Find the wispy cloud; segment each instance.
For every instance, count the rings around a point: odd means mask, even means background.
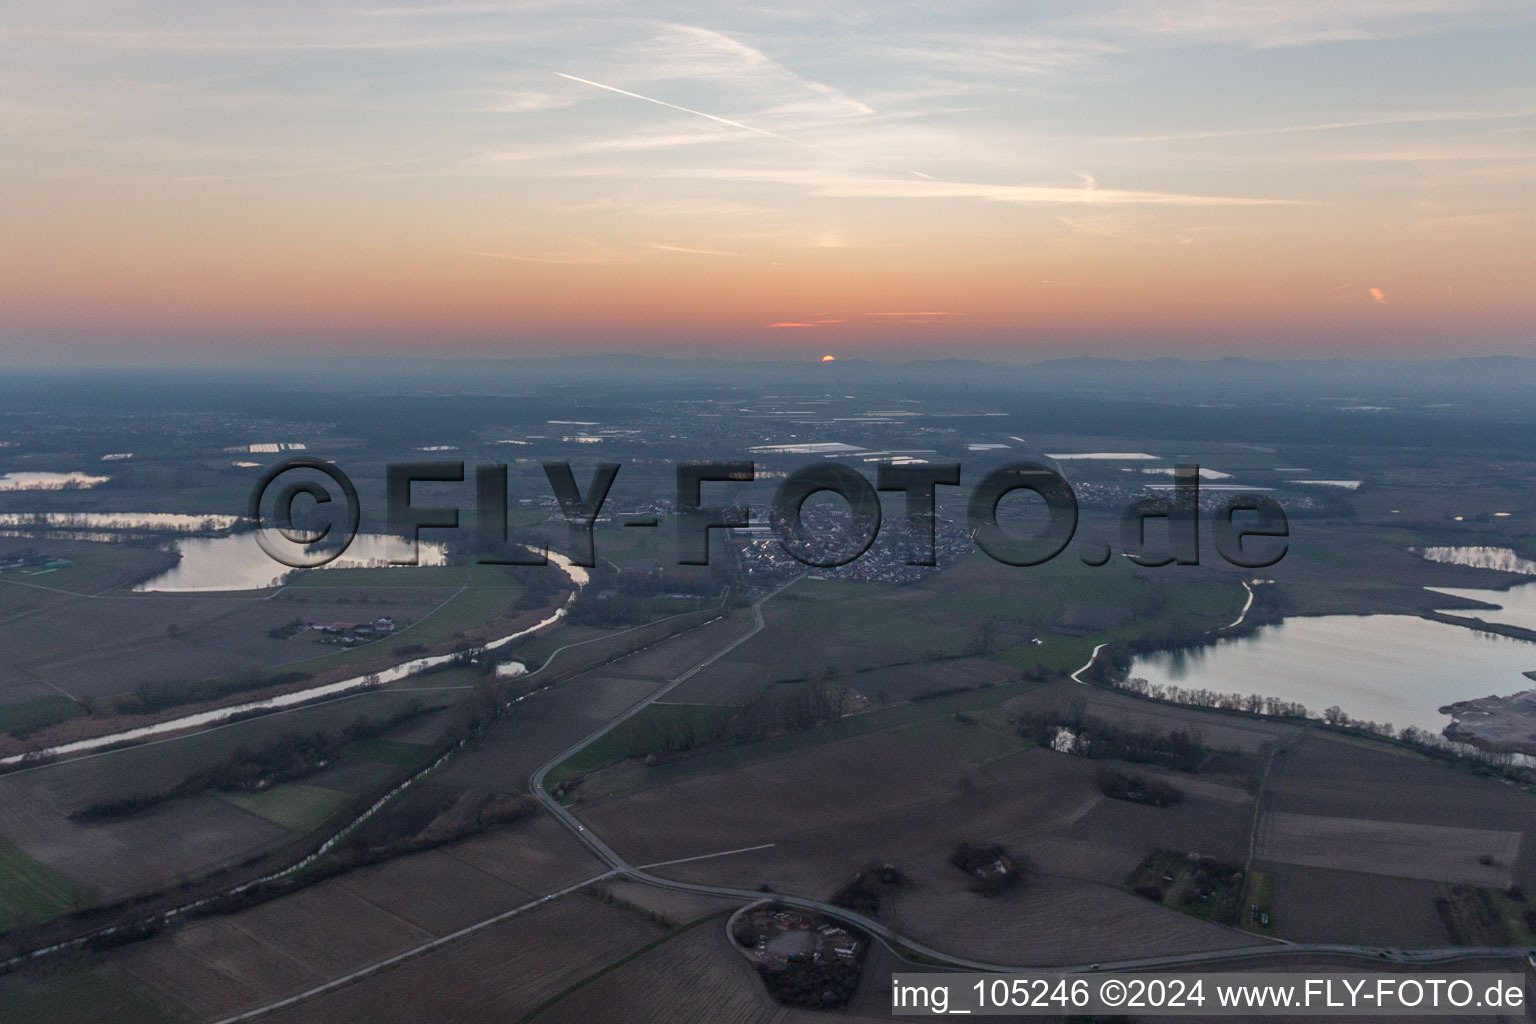
[[[631,257],[619,252],[609,251],[554,255],[534,255],[478,250],[472,250],[467,254],[475,256],[508,261],[543,264],[572,265],[596,264],[619,261]]]
[[[1414,112],[1318,122],[1129,136],[1120,141],[1133,142],[1174,142],[1272,135],[1325,132],[1362,128],[1449,122],[1467,123],[1536,117],[1536,107],[1514,110],[1488,111],[1469,110]]]
[[[497,150],[474,157],[475,162],[498,163],[510,163],[565,159],[589,156],[669,150],[685,147],[714,144],[731,137],[714,130],[689,132],[645,132],[607,138],[578,140],[549,144]]]
[[[578,83],[704,119],[726,127],[751,133],[848,162],[890,170],[884,165],[824,146],[736,120],[678,104],[615,86],[557,71],[556,76]],[[906,173],[919,176],[915,171],[902,171]]]
[[[647,73],[647,81],[685,80],[758,84],[775,97],[775,105],[764,112],[802,117],[861,117],[876,113],[867,103],[823,82],[804,76],[766,54],[763,50],[726,33],[694,24],[664,23],[655,34],[629,49],[637,70]]]
[[[1327,0],[1246,0],[1242,2],[1218,2],[1214,0],[1131,0],[1111,8],[1066,19],[1062,27],[1142,46],[1162,40],[1208,44],[1230,44],[1259,49],[1410,37],[1459,26],[1494,23],[1521,10],[1520,0],[1357,0],[1348,4]]]
[[[743,254],[711,249],[687,247],[656,243],[651,245],[652,249],[683,254],[718,257],[745,258]]]
[[[1108,211],[1057,217],[1061,224],[1079,234],[1139,244],[1161,244],[1174,243],[1182,245],[1192,244],[1195,240],[1193,230],[1169,227],[1164,218],[1140,213],[1130,208],[1119,208]]]
[[[1091,189],[1044,185],[1017,185],[844,174],[832,171],[790,169],[714,168],[665,169],[653,172],[661,176],[723,181],[751,181],[800,186],[813,195],[826,197],[878,199],[971,199],[1017,204],[1048,205],[1075,204],[1112,205],[1217,206],[1263,206],[1302,205],[1298,199],[1190,194],[1095,187]]]
[[[831,155],[838,155],[824,147],[798,140],[773,131],[756,127],[734,120],[599,82],[558,71],[554,74],[568,80],[705,119],[729,127]]]

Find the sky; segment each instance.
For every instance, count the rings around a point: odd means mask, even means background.
[[[313,2],[101,3],[54,0],[0,6],[0,364],[287,358],[309,354],[524,355],[624,352],[783,359],[967,357],[1023,361],[1067,355],[1424,356],[1536,352],[1536,8],[1523,0],[1167,0],[1156,2],[706,4]]]

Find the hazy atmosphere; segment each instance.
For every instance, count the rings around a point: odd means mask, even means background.
[[[632,351],[755,357],[969,355],[1012,360],[1067,354],[1482,354],[1518,351],[1536,309],[1529,284],[1536,175],[1536,21],[1528,4],[1450,0],[1207,3],[857,4],[826,8],[528,1],[411,6],[321,3],[15,3],[0,16],[0,303],[4,357],[31,363],[280,356],[309,351],[502,354]]]
[[[1521,1024],[1536,982],[1536,6],[1495,0],[1114,0],[1067,3],[629,4],[585,0],[93,3],[0,3],[0,1024],[873,1024],[914,1017],[1087,1021],[1403,1019],[1411,1013]]]

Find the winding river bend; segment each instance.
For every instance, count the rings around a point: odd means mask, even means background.
[[[413,659],[381,671],[262,699],[214,709],[118,732],[71,742],[40,750],[0,758],[0,768],[30,761],[84,753],[123,743],[143,740],[216,724],[244,714],[290,707],[316,700],[374,688],[401,680],[430,668],[447,663],[458,656],[499,649],[555,624],[563,618],[575,596],[575,592],[553,614],[529,627],[478,646],[446,654]],[[589,582],[590,575],[585,568],[572,564],[567,557],[550,550],[547,557],[566,574],[578,591]]]

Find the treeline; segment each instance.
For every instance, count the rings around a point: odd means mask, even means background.
[[[870,864],[831,895],[829,902],[834,905],[846,908],[869,917],[877,916],[882,898],[887,894],[905,885],[907,881],[903,873],[894,865],[887,863]]]
[[[625,723],[616,739],[622,746],[623,755],[627,758],[662,758],[683,753],[722,739],[729,721],[734,715],[733,709],[723,708],[700,709],[704,716],[700,718],[692,715],[670,717],[663,719],[642,715]]]
[[[1196,772],[1210,751],[1200,732],[1184,730],[1164,732],[1150,726],[1139,729],[1116,725],[1088,714],[1079,706],[1075,705],[1058,711],[1025,713],[1018,720],[1018,734],[1045,747],[1092,758],[1111,758],[1130,762],[1155,764],[1185,772]]]
[[[211,790],[230,792],[260,791],[277,784],[313,775],[330,764],[347,744],[376,737],[425,712],[420,700],[415,700],[394,714],[377,719],[360,716],[347,726],[335,732],[285,733],[262,747],[237,749],[227,760],[192,774],[168,789],[96,802],[71,814],[70,819],[83,823],[106,821],[138,813],[171,800]]]
[[[1168,807],[1176,805],[1183,800],[1183,792],[1167,782],[1143,775],[1117,771],[1102,767],[1096,775],[1096,782],[1101,792],[1110,798],[1157,807]]]
[[[787,733],[806,731],[841,715],[847,705],[849,695],[848,686],[834,680],[811,680],[795,684],[777,684],[760,694],[735,714],[728,727],[727,738],[739,742],[749,742]]]
[[[492,828],[537,814],[542,806],[530,794],[484,794],[449,828],[432,828],[406,833],[397,830],[380,841],[377,834],[361,835],[355,832],[331,850],[325,859],[301,872],[290,874],[234,891],[223,892],[198,911],[211,914],[232,914],[358,868],[406,854],[430,849],[484,832]],[[140,933],[124,937],[123,942],[151,937],[158,929],[158,924],[140,925]],[[367,805],[355,801],[347,813],[353,814]]]
[[[838,1009],[847,1004],[857,990],[862,963],[833,960],[823,963],[814,963],[797,956],[776,970],[760,964],[758,970],[771,996],[779,1003],[786,1006],[826,1010]]]
[[[291,638],[307,627],[302,617],[296,616],[282,625],[268,629],[268,636],[273,639],[285,640]]]
[[[1287,607],[1281,589],[1274,587],[1259,587],[1253,591],[1254,599],[1245,617],[1243,626],[1236,632],[1213,629],[1210,618],[1184,613],[1163,616],[1167,599],[1160,583],[1153,579],[1149,588],[1132,599],[1132,610],[1136,618],[1144,620],[1138,636],[1108,642],[1083,675],[1085,681],[1104,686],[1123,686],[1136,657],[1141,654],[1188,650],[1213,644],[1220,639],[1233,637],[1263,624],[1280,621]]]
[[[1434,759],[1466,766],[1484,774],[1494,774],[1528,783],[1536,783],[1536,772],[1523,763],[1520,753],[1483,750],[1470,744],[1458,743],[1432,731],[1413,726],[1396,729],[1392,723],[1354,717],[1335,704],[1316,715],[1302,703],[1256,694],[1231,693],[1152,684],[1140,676],[1111,681],[1116,688],[1151,699],[1193,707],[1290,720],[1317,722],[1354,735],[1396,742]]]
[[[1006,848],[998,844],[975,844],[961,841],[952,852],[949,859],[951,864],[970,875],[976,884],[978,891],[995,894],[1016,886],[1024,881],[1025,871]]]
[[[685,716],[638,718],[620,727],[624,731],[616,737],[626,758],[666,758],[714,743],[744,743],[811,729],[841,715],[847,704],[849,693],[847,685],[829,680],[810,680],[796,683],[772,684],[740,709],[720,708],[714,717]]]
[[[474,789],[459,795],[428,787],[416,787],[385,814],[372,818],[342,841],[330,855],[331,867],[336,870],[345,870],[452,843],[537,814],[542,806],[528,793],[508,794]]]
[[[674,615],[696,610],[713,600],[725,584],[718,578],[679,578],[657,571],[643,574],[614,572],[608,569],[600,584],[595,583],[578,592],[567,613],[571,622],[599,628],[616,628],[643,623],[659,616]]]
[[[7,734],[14,739],[23,740],[41,730],[67,721],[81,714],[83,710],[81,704],[58,700],[37,701],[31,706],[9,708],[7,717],[14,723]]]
[[[1512,946],[1520,944],[1512,928],[1513,922],[1489,889],[1462,884],[1452,886],[1436,900],[1436,909],[1452,945],[1489,945]],[[1504,892],[1509,900],[1519,905],[1520,919],[1528,931],[1536,933],[1536,908],[1525,906],[1526,898],[1520,886],[1512,886]]]
[[[1310,712],[1304,704],[1254,693],[1244,694],[1237,692],[1226,693],[1202,688],[1191,688],[1151,683],[1143,677],[1130,677],[1115,681],[1115,686],[1128,692],[1158,700],[1201,708],[1243,712],[1271,717],[1298,719],[1310,717]],[[1338,708],[1331,708],[1330,712],[1338,712]],[[1389,734],[1391,725],[1384,727]],[[1369,723],[1372,728],[1377,728],[1375,723]]]
[[[692,597],[672,598],[644,598],[621,595],[599,596],[589,587],[582,591],[566,613],[571,623],[596,628],[619,628],[643,623],[659,616],[683,613],[700,608],[700,599]]]
[[[214,701],[238,693],[287,686],[310,679],[311,673],[297,671],[271,673],[241,672],[222,679],[196,683],[180,679],[161,683],[141,683],[132,693],[114,698],[111,703],[113,712],[120,714],[151,713],[182,705]]]

